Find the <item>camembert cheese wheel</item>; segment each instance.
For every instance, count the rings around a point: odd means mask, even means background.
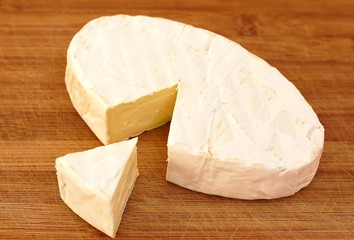
[[[233,41],[212,32],[181,23],[165,19],[142,16],[117,15],[93,20],[77,33],[71,41],[67,54],[66,85],[73,105],[84,120],[100,140],[105,144],[124,140],[161,125],[171,120],[171,124],[168,139],[168,151],[167,180],[186,188],[204,193],[243,199],[271,199],[292,195],[310,183],[316,173],[324,143],[324,129],[314,111],[294,85],[285,78],[280,72]]]

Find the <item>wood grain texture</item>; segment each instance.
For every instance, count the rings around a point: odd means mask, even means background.
[[[312,183],[294,196],[275,200],[244,201],[200,194],[176,186],[165,181],[166,159],[166,143],[169,125],[141,134],[138,146],[140,176],[129,201],[116,239],[354,239],[354,0],[308,0],[298,1],[240,0],[236,1],[218,0],[177,0],[173,1],[105,0],[64,0],[58,1],[36,0],[0,0],[0,239],[110,239],[75,215],[60,199],[54,167],[55,158],[70,152],[80,151],[101,145],[73,108],[65,88],[64,79],[67,47],[74,34],[87,22],[96,17],[121,13],[136,15],[140,14],[170,18],[214,31],[236,41],[276,67],[296,85],[315,110],[326,129],[325,147],[318,171]]]

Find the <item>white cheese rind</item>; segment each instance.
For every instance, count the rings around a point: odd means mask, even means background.
[[[208,75],[204,78],[189,78],[187,73],[184,77],[185,81],[181,81],[179,88],[168,140],[168,155],[167,180],[189,189],[206,193],[243,199],[271,199],[292,195],[310,183],[316,172],[322,152],[324,136],[323,128],[315,113],[296,88],[274,68],[241,47],[221,37],[215,37],[205,54],[209,60],[207,66],[200,65]],[[184,71],[189,72],[196,71],[192,63],[183,66]]]
[[[150,31],[134,21],[130,21],[130,16],[109,17],[103,17],[90,22],[73,37],[67,53],[67,63],[66,84],[70,98],[75,108],[102,143],[107,144],[127,139],[144,131],[163,125],[171,119],[173,109],[176,96],[176,85],[179,77],[172,74],[168,60],[164,55],[171,55],[168,50],[174,51],[172,41],[162,40],[156,41],[157,33]],[[143,110],[138,108],[145,105]]]
[[[137,152],[136,148],[137,138],[131,140],[100,147],[83,152],[69,154],[59,158],[56,161],[56,166],[60,195],[64,202],[77,214],[91,225],[113,238],[115,237],[119,225],[126,205],[135,183],[136,179],[139,175],[137,167]]]
[[[263,165],[259,165],[245,166],[241,163],[234,161],[221,161],[213,156],[200,154],[193,155],[183,146],[177,146],[169,147],[168,158],[167,180],[178,185],[194,191],[221,196],[248,200],[261,199],[271,199],[291,196],[310,183],[314,176],[319,163],[320,155],[315,160],[295,169],[277,168],[269,168]]]
[[[96,19],[87,24],[74,38],[68,50],[68,68],[75,73],[75,81],[82,85],[84,90],[89,97],[80,99],[73,97],[77,89],[68,90],[76,109],[103,143],[121,140],[161,125],[173,114],[168,141],[168,162],[166,179],[181,186],[205,193],[244,199],[275,198],[291,195],[309,184],[316,172],[324,143],[324,129],[313,110],[293,84],[288,81],[280,72],[236,43],[209,31],[165,19],[140,16],[135,17],[120,15]],[[174,109],[175,90],[178,83],[177,98]],[[130,112],[125,111],[124,105],[129,106]],[[109,116],[110,111],[115,117],[113,121]],[[81,114],[88,108],[88,114]]]

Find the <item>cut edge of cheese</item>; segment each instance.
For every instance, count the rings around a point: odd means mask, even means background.
[[[57,158],[55,167],[56,167],[60,195],[63,201],[78,215],[87,222],[110,237],[114,238],[118,229],[126,205],[133,189],[136,180],[139,174],[137,167],[137,137],[130,140],[99,147],[82,152],[73,153]]]
[[[108,129],[107,140],[103,141],[110,143],[136,136],[145,131],[148,131],[163,125],[171,120],[175,103],[177,91],[177,85],[173,86],[173,87],[164,89],[158,92],[148,95],[142,97],[133,102],[123,103],[108,109],[107,113]],[[144,121],[140,120],[144,119]]]
[[[66,84],[68,93],[74,107],[82,118],[101,142],[105,145],[135,137],[143,132],[159,127],[171,120],[177,93],[177,84],[145,96],[138,98],[134,101],[121,103],[113,106],[109,106],[102,97],[90,88],[84,88],[81,82],[74,74],[69,63],[66,72]],[[147,111],[146,108],[152,108],[153,106],[154,110]],[[147,120],[142,122],[141,119]]]

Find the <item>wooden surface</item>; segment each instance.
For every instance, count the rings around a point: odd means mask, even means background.
[[[176,186],[165,181],[167,125],[141,135],[138,147],[140,175],[127,207],[116,238],[123,239],[354,239],[354,47],[354,0],[293,1],[289,0],[273,1],[268,0],[256,1],[245,0],[231,1],[203,1],[183,0],[179,1],[97,0],[80,1],[68,0],[55,1],[39,0],[24,1],[16,0],[0,0],[0,239],[110,239],[75,215],[60,199],[54,166],[55,158],[70,152],[79,151],[99,146],[99,142],[72,107],[64,83],[67,47],[74,34],[88,21],[99,16],[122,13],[135,15],[140,14],[170,18],[214,31],[238,42],[276,67],[296,85],[317,113],[326,130],[325,148],[317,174],[310,185],[292,197],[274,200],[244,201],[200,194]]]

